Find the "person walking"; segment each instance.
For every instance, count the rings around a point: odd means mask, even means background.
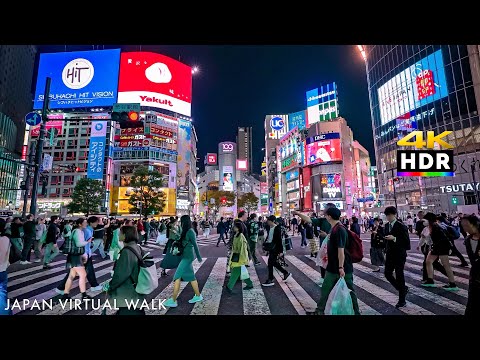
[[[231,273],[226,289],[231,295],[233,292],[233,288],[238,279],[241,278],[242,271],[247,274],[246,266],[249,262],[248,251],[248,246],[247,240],[245,236],[242,232],[243,227],[242,227],[240,219],[234,222],[233,229],[235,234],[233,240],[232,248],[232,252],[229,259],[229,264],[231,271]],[[247,284],[243,289],[245,290],[249,290],[253,288],[253,283],[248,275],[248,278],[241,279]]]
[[[221,217],[219,222],[217,225],[217,232],[219,235],[218,241],[217,242],[216,247],[219,247],[220,241],[224,241],[223,242],[226,247],[227,244],[225,240],[226,226],[226,224],[223,217]]]
[[[432,246],[432,239],[430,235],[430,229],[429,224],[427,220],[423,218],[423,213],[422,216],[422,221],[426,224],[421,232],[419,242],[417,248],[419,250],[424,254],[424,259],[422,269],[422,283],[426,283],[428,279],[427,267],[426,263],[428,254]],[[443,275],[447,276],[445,269],[442,264],[441,265],[438,258],[433,263],[433,268],[438,271],[440,271]]]
[[[195,294],[188,302],[192,304],[202,301],[203,297],[200,293],[197,280],[196,279],[192,264],[196,256],[197,262],[202,262],[202,260],[196,240],[195,232],[192,228],[191,218],[187,215],[183,215],[180,219],[181,227],[181,232],[180,239],[183,250],[180,263],[174,275],[174,288],[172,297],[167,300],[164,304],[167,307],[178,307],[177,299],[180,289],[181,281],[185,281],[190,282]]]
[[[117,221],[114,222],[110,224],[112,225],[108,228],[111,229],[112,235],[112,241],[109,250],[110,257],[113,262],[114,260],[114,262],[118,260],[120,251],[122,250],[124,246],[124,242],[120,240],[120,232],[121,224],[117,223],[119,222]]]
[[[407,227],[404,224],[397,220],[397,210],[394,206],[390,206],[385,209],[384,213],[387,219],[384,230],[386,243],[385,277],[394,287],[399,293],[399,300],[395,307],[398,308],[406,306],[406,296],[409,290],[409,288],[405,285],[404,268],[407,256],[407,251],[410,250],[410,240]],[[395,271],[395,276],[392,275]]]
[[[86,271],[84,265],[86,259],[85,254],[77,255],[67,254],[67,258],[66,267],[69,271],[68,278],[65,285],[64,293],[62,299],[65,300],[70,299],[70,294],[69,296],[73,281],[78,274],[79,278],[79,286],[82,300],[83,300],[92,298],[86,294]],[[80,218],[76,220],[76,229],[73,231],[71,240],[73,243],[73,248],[84,248],[90,245],[91,239],[85,240],[83,229],[87,227],[88,223],[85,218]]]
[[[115,302],[118,308],[116,315],[145,315],[145,310],[139,307],[146,297],[136,292],[135,288],[138,281],[140,268],[138,259],[143,258],[144,254],[142,249],[139,244],[141,240],[135,226],[123,226],[121,230],[124,246],[120,253],[118,260],[115,262],[112,279],[103,286],[104,291],[106,291],[108,298],[111,303]],[[138,307],[133,306],[130,304],[136,304]]]
[[[335,207],[331,207],[325,210],[325,216],[332,228],[330,232],[327,247],[327,251],[328,263],[326,269],[325,277],[321,289],[321,296],[315,311],[315,315],[324,315],[327,302],[330,293],[340,278],[344,278],[347,286],[350,290],[350,294],[352,301],[355,315],[360,315],[357,297],[353,286],[354,282],[353,277],[353,264],[350,257],[349,252],[344,250],[348,245],[348,234],[347,230],[340,222],[340,217],[341,213],[339,209]]]
[[[413,219],[411,215],[408,215],[407,217],[406,224],[410,233],[413,233],[413,226],[414,224]]]
[[[432,245],[426,260],[426,266],[428,278],[426,282],[420,284],[425,287],[434,287],[436,286],[433,279],[434,275],[433,262],[440,257],[440,261],[445,269],[449,282],[449,284],[443,286],[444,290],[457,291],[460,289],[456,286],[454,275],[449,262],[449,254],[451,247],[446,231],[437,223],[437,216],[432,213],[427,213],[424,217],[429,223],[430,234],[432,241]]]
[[[146,245],[147,245],[147,240],[149,239],[150,235],[151,228],[150,227],[150,223],[149,223],[147,218],[144,218],[143,221],[144,233],[143,240],[143,244]]]
[[[469,235],[466,237],[465,242],[466,251],[470,261],[471,267],[469,277],[468,299],[465,314],[467,316],[480,316],[480,219],[474,215],[462,217],[462,228],[464,228]]]
[[[37,223],[35,226],[35,236],[34,247],[35,261],[36,263],[41,262],[42,253],[41,250],[42,246],[46,239],[47,229],[44,218],[39,218],[37,219]]]
[[[29,261],[31,250],[34,245],[35,240],[36,236],[35,228],[34,215],[30,214],[26,216],[26,221],[23,225],[24,233],[24,240],[20,264],[25,265],[30,264],[30,261]]]
[[[11,223],[10,227],[11,228],[7,229],[10,234],[10,240],[13,246],[17,249],[19,253],[22,253],[23,249],[23,243],[22,239],[23,235],[23,224],[20,217],[15,217]]]
[[[195,217],[194,220],[192,223],[192,227],[197,237],[198,237],[198,223]]]
[[[354,216],[352,218],[352,224],[350,226],[350,230],[355,233],[359,236],[361,235],[361,231],[358,218]]]
[[[449,240],[451,249],[450,256],[457,256],[461,262],[460,267],[469,267],[468,263],[465,259],[461,253],[457,248],[454,241],[460,238],[460,233],[456,231],[455,227],[454,227],[448,223],[446,218],[442,216],[437,216],[437,223],[442,227],[446,234]]]
[[[7,309],[8,299],[8,276],[7,269],[9,265],[9,258],[11,243],[9,237],[7,237],[5,232],[6,228],[6,221],[2,218],[0,218],[0,315],[11,315],[11,309]]]
[[[60,234],[60,230],[57,224],[60,220],[58,216],[54,215],[51,218],[50,223],[47,230],[47,234],[45,242],[45,250],[43,262],[44,264],[43,269],[51,269],[50,263],[59,253],[58,245],[57,244],[57,240]]]
[[[103,223],[103,220],[95,216],[88,217],[88,222],[89,226],[93,229],[93,245],[91,251],[92,256],[98,248],[100,255],[104,260],[107,256],[106,252],[105,254],[104,243],[105,231],[110,225],[110,221],[108,218],[106,224]]]
[[[273,215],[270,215],[267,219],[267,223],[269,227],[268,236],[267,240],[264,242],[271,244],[268,252],[269,255],[267,264],[268,268],[268,279],[261,285],[267,287],[275,285],[273,270],[274,267],[283,274],[283,281],[287,281],[291,274],[280,265],[279,261],[279,257],[283,254],[284,246],[282,236],[281,226],[276,223],[277,218]]]
[[[384,266],[385,262],[385,257],[384,255],[385,249],[384,230],[380,223],[380,218],[375,218],[371,232],[371,241],[370,256],[372,265],[376,267],[373,270],[373,272],[379,272],[381,266]]]
[[[139,236],[139,240],[138,241],[141,246],[144,240],[145,231],[143,222],[141,218],[139,218],[136,224],[137,228],[138,236]]]
[[[306,224],[304,220],[302,219],[298,225],[298,232],[300,233],[301,237],[301,247],[302,249],[306,247],[308,244],[306,238],[306,230],[305,226]]]
[[[244,234],[244,236],[249,236],[247,241],[249,246],[249,250],[250,256],[253,261],[255,266],[257,266],[261,264],[256,255],[256,251],[258,238],[259,229],[257,219],[257,214],[251,213],[249,219],[247,222],[247,234]]]
[[[211,226],[209,221],[207,220],[209,219],[205,219],[202,223],[203,235],[204,233],[205,239],[209,239],[208,238],[210,234],[210,230]]]

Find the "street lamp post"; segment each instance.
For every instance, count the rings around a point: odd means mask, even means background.
[[[473,159],[471,165],[471,170],[473,182],[473,184],[475,192],[475,197],[477,205],[478,214],[480,214],[480,196],[479,191],[477,188],[477,186],[475,174],[475,166],[476,162],[475,159]]]
[[[397,204],[396,190],[395,183],[398,179],[395,177],[394,176],[394,170],[392,167],[392,179],[393,191],[395,207],[398,211]]]

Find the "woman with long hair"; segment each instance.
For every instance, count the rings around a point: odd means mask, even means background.
[[[189,300],[189,303],[194,303],[202,301],[203,297],[200,293],[197,280],[196,279],[192,264],[196,255],[198,262],[202,261],[198,246],[196,242],[196,236],[192,226],[191,218],[187,215],[183,215],[180,219],[181,227],[181,235],[179,240],[183,249],[181,256],[182,257],[174,276],[174,288],[172,297],[167,300],[163,305],[170,307],[178,307],[177,298],[180,290],[181,280],[190,282],[195,294],[193,298]]]
[[[380,266],[385,266],[385,249],[384,228],[380,225],[380,221],[379,217],[374,219],[373,227],[371,230],[371,245],[370,252],[371,264],[376,267],[371,271],[375,272],[380,272]]]
[[[81,255],[77,255],[67,254],[66,268],[71,270],[65,285],[63,299],[70,299],[69,293],[71,289],[73,281],[78,274],[79,277],[79,286],[82,297],[82,300],[91,298],[86,293],[86,270],[84,264],[87,260],[85,254]],[[86,246],[90,246],[92,239],[86,240],[85,239],[83,230],[88,226],[87,219],[83,218],[76,219],[76,227],[72,234],[71,241],[74,241],[73,245],[78,248],[81,248]]]
[[[137,293],[135,289],[139,274],[140,269],[138,261],[139,257],[143,259],[143,253],[139,243],[139,235],[136,227],[132,226],[124,226],[119,229],[120,233],[119,240],[124,243],[124,247],[120,252],[119,259],[115,262],[113,275],[111,281],[104,285],[104,289],[107,293],[112,303],[116,303],[118,310],[116,315],[145,315],[144,309],[129,308],[129,304],[143,304],[144,296]]]
[[[450,242],[447,235],[443,229],[437,222],[437,218],[435,214],[431,213],[426,213],[424,219],[428,221],[428,225],[432,242],[431,248],[427,256],[426,265],[428,279],[424,283],[420,284],[425,287],[436,287],[433,279],[434,273],[433,262],[439,258],[446,271],[449,282],[450,283],[442,287],[446,290],[455,291],[459,290],[456,285],[454,275],[449,262]]]
[[[462,218],[461,223],[462,228],[469,234],[465,240],[465,245],[468,257],[470,258],[471,268],[469,278],[468,298],[465,315],[472,316],[480,316],[480,220],[475,215],[471,215]]]
[[[240,220],[235,220],[233,227],[234,234],[232,246],[232,251],[229,260],[229,264],[231,271],[230,278],[226,287],[227,291],[231,293],[236,282],[241,276],[242,270],[247,276],[248,272],[245,266],[249,264],[248,247],[248,243],[244,233],[244,228]],[[243,290],[249,290],[253,288],[253,283],[248,275],[248,277],[244,279],[246,285]]]

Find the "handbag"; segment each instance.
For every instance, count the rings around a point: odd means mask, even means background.
[[[269,252],[273,251],[275,246],[273,242],[263,242],[262,247],[263,250],[267,252]]]
[[[231,258],[231,262],[239,262],[240,258],[240,253],[233,253]]]
[[[85,247],[77,247],[75,244],[74,236],[72,234],[72,237],[65,239],[65,240],[61,248],[62,248],[62,253],[69,255],[83,255],[85,252]],[[77,229],[76,231],[82,231]],[[85,246],[89,246],[88,244]]]
[[[249,278],[249,274],[247,269],[245,265],[242,265],[241,268],[240,280],[245,280]]]
[[[286,237],[284,240],[285,246],[285,251],[287,251],[292,250],[293,246],[292,241],[290,237]]]

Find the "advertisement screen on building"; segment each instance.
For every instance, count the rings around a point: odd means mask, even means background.
[[[305,110],[289,114],[288,119],[288,123],[289,129],[293,129],[296,127],[300,130],[306,129],[307,125],[307,119],[306,112]]]
[[[321,194],[322,198],[342,198],[342,182],[340,173],[336,173],[332,174],[320,174],[320,180]]]
[[[234,189],[234,185],[233,187],[234,182],[233,175],[233,167],[231,166],[224,166],[223,169],[223,176],[222,174],[223,182],[223,190],[226,191],[233,191]]]
[[[72,52],[46,53],[40,55],[34,102],[34,109],[42,109],[46,78],[52,78],[50,89],[50,99],[49,108],[54,109],[111,106],[117,102],[117,91],[120,55],[120,49],[104,50]]]
[[[300,189],[299,188],[299,181],[298,179],[294,181],[292,181],[287,183],[287,192]]]
[[[260,185],[260,190],[261,194],[268,194],[268,184],[265,182],[261,182]]]
[[[106,134],[107,122],[103,121],[93,121],[91,127],[90,140],[88,160],[87,178],[101,180],[103,179],[104,167],[105,152]]]
[[[299,176],[299,170],[297,169],[298,170],[293,170],[286,173],[286,181],[288,182],[298,178]]]
[[[265,119],[265,131],[267,139],[280,139],[289,131],[288,122],[288,115],[267,115]]]
[[[381,125],[387,124],[386,123],[422,106],[443,98],[447,96],[448,92],[443,60],[442,51],[440,50],[418,61],[394,77],[378,88],[378,100],[380,111]]]
[[[217,163],[217,154],[213,153],[207,153],[206,158],[206,164],[211,166],[215,166]]]
[[[219,153],[222,154],[226,154],[235,153],[236,151],[236,144],[232,142],[223,142],[219,144]]]
[[[306,92],[307,104],[307,128],[320,121],[325,121],[334,119],[339,116],[336,83],[334,82]]]
[[[336,161],[342,161],[341,148],[341,142],[339,133],[329,133],[327,134],[322,134],[311,137],[306,139],[306,159],[307,165],[311,165]]]
[[[139,103],[143,106],[159,108],[164,109],[187,116],[191,116],[192,76],[192,71],[190,67],[169,57],[160,54],[148,52],[127,52],[121,54],[120,61],[120,71],[118,89],[118,103]]]
[[[246,171],[248,168],[248,161],[246,160],[237,159],[236,165],[237,169],[237,170]]]

